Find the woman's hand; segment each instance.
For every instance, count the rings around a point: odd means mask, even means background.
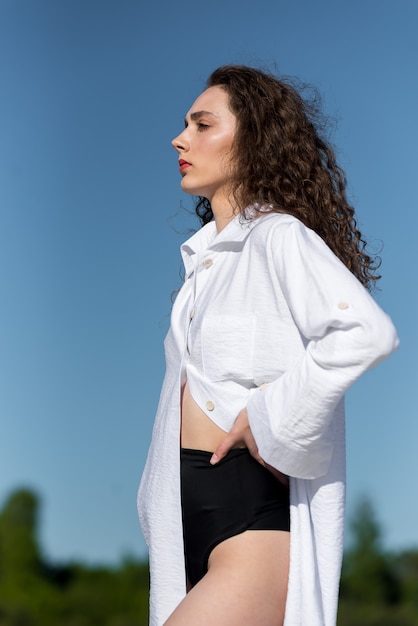
[[[289,486],[289,481],[287,476],[265,462],[258,453],[258,447],[252,434],[248,419],[247,409],[243,409],[238,415],[230,431],[216,449],[209,462],[213,465],[225,457],[228,452],[233,448],[246,447],[254,459],[269,470],[281,483],[287,487]]]
[[[261,458],[258,453],[258,449],[250,428],[246,409],[243,409],[238,415],[230,431],[216,449],[213,454],[210,461],[213,465],[223,458],[232,448],[247,447],[251,455],[259,462],[263,463]]]

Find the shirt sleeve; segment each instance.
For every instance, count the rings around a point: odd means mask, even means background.
[[[327,472],[333,454],[334,432],[333,415],[345,392],[359,376],[385,358],[398,347],[398,338],[390,318],[381,310],[367,291],[316,233],[296,221],[272,227],[267,245],[271,269],[275,274],[292,316],[305,344],[304,354],[289,370],[262,390],[251,395],[247,407],[250,425],[262,458],[268,463],[285,473],[300,478],[317,478]]]

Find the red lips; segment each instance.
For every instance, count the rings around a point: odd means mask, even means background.
[[[182,159],[179,159],[179,164],[180,172],[184,171],[185,169],[191,165],[190,163]]]

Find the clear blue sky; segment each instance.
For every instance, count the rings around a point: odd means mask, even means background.
[[[212,69],[224,63],[261,64],[317,85],[323,94],[325,111],[338,120],[333,136],[363,232],[377,250],[383,245],[382,279],[376,300],[392,315],[403,343],[399,352],[362,379],[348,394],[348,514],[361,493],[372,496],[388,549],[418,546],[418,503],[415,486],[418,474],[418,404],[416,255],[418,223],[417,181],[418,95],[418,8],[415,0],[317,0],[212,1],[204,3],[177,3],[167,0],[0,0],[0,505],[11,490],[23,485],[36,489],[42,499],[41,539],[46,555],[53,560],[80,559],[114,564],[123,554],[146,555],[136,516],[136,492],[145,458],[164,368],[162,344],[168,325],[171,292],[180,285],[178,248],[187,228],[198,225],[179,205],[192,206],[180,191],[176,155],[169,142],[182,128],[184,115]]]

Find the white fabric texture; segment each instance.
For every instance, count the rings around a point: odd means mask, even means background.
[[[149,548],[151,579],[150,604],[150,626],[161,626],[186,594],[182,530],[179,465],[180,427],[180,388],[187,378],[192,396],[205,414],[227,433],[241,409],[246,406],[252,431],[263,459],[290,477],[291,519],[291,557],[285,626],[335,626],[342,552],[345,497],[345,443],[343,395],[360,375],[398,348],[398,339],[390,318],[378,307],[373,298],[316,234],[292,216],[273,213],[249,221],[237,215],[218,235],[214,221],[205,226],[180,247],[187,275],[174,304],[170,328],[165,343],[167,367],[148,456],[138,495],[140,522]]]

